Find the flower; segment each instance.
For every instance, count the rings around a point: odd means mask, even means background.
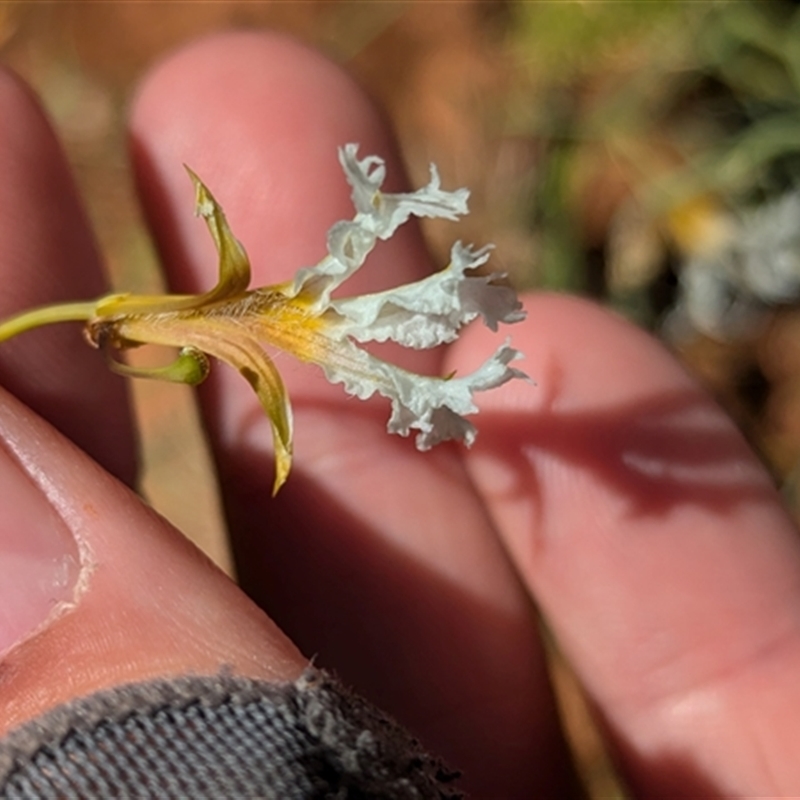
[[[795,188],[757,207],[716,213],[714,224],[716,234],[710,246],[690,254],[680,267],[680,289],[677,303],[665,321],[666,334],[675,340],[688,339],[694,331],[719,340],[751,337],[758,332],[770,309],[780,304],[795,302],[800,295],[800,189]]]
[[[463,326],[479,316],[490,329],[525,318],[515,291],[497,280],[503,275],[480,276],[469,273],[488,261],[490,246],[475,250],[458,242],[453,247],[448,267],[422,280],[386,291],[336,299],[331,294],[362,266],[378,240],[386,240],[412,216],[453,219],[467,212],[468,190],[443,191],[434,165],[428,185],[412,193],[382,193],[385,164],[379,157],[357,158],[357,145],[347,144],[338,154],[350,186],[356,213],[352,220],[334,223],[327,236],[328,255],[316,266],[299,270],[293,281],[250,290],[250,260],[231,232],[222,209],[200,179],[189,170],[196,189],[196,213],[205,220],[219,253],[218,285],[205,294],[152,296],[112,294],[93,302],[52,306],[23,313],[0,325],[0,341],[37,325],[66,320],[85,320],[87,339],[107,355],[111,368],[124,375],[156,378],[198,384],[209,374],[208,355],[234,366],[254,388],[272,426],[276,466],[273,493],[288,477],[292,456],[292,417],[289,399],[279,374],[263,345],[268,344],[321,367],[329,381],[342,384],[347,392],[365,400],[376,392],[392,401],[387,431],[405,436],[415,429],[417,449],[425,450],[442,441],[456,438],[471,446],[477,430],[464,416],[477,412],[472,395],[526,375],[510,365],[522,355],[506,341],[479,369],[463,377],[434,377],[415,374],[376,357],[358,345],[391,340],[412,348],[428,348],[454,340]],[[156,370],[133,367],[115,357],[115,352],[143,344],[154,344],[180,348],[176,362]]]

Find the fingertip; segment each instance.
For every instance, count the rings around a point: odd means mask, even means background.
[[[771,783],[771,769],[742,745],[740,719],[759,719],[778,696],[793,697],[800,631],[795,610],[800,599],[800,551],[796,534],[767,474],[731,420],[653,337],[597,306],[571,297],[527,297],[528,319],[511,331],[513,344],[527,354],[523,364],[537,385],[516,382],[485,396],[478,419],[480,439],[467,457],[468,468],[520,571],[605,720],[615,732],[642,790],[660,793],[670,784],[662,763],[672,762],[672,774],[704,775],[707,786],[735,787],[737,795]],[[450,356],[456,359],[467,348],[486,347],[485,334],[471,331]],[[758,752],[773,752],[775,735],[766,732]],[[701,784],[688,782],[684,789],[696,791]],[[788,720],[773,719],[776,730]]]
[[[145,209],[162,250],[171,282],[178,286],[195,289],[213,284],[215,265],[213,251],[191,221],[191,191],[180,164],[185,163],[198,173],[222,204],[233,229],[250,254],[256,284],[289,279],[299,267],[316,263],[324,254],[326,231],[336,220],[352,216],[349,191],[337,158],[337,148],[350,141],[360,142],[363,153],[376,153],[389,160],[389,186],[401,184],[403,173],[396,156],[396,147],[375,107],[357,85],[340,67],[311,49],[284,35],[260,32],[219,34],[193,43],[169,56],[148,75],[140,87],[131,112],[131,137],[133,156]]]
[[[96,295],[104,289],[104,284],[99,255],[82,205],[77,195],[64,153],[39,102],[27,85],[10,70],[0,68],[0,106],[4,120],[14,122],[0,126],[0,174],[4,175],[0,188],[0,212],[4,221],[0,232],[0,267],[4,280],[0,298],[4,311],[19,310],[26,305],[50,302],[79,294]]]
[[[107,290],[100,256],[64,154],[54,132],[32,91],[11,72],[0,69],[0,158],[0,277],[4,289],[0,295],[0,315],[11,315],[33,306],[68,300],[90,300]],[[86,346],[77,325],[62,325],[26,334],[0,347],[0,379],[3,385],[77,443],[113,473],[130,483],[135,479],[136,460],[126,392],[121,380],[109,374],[103,362]]]

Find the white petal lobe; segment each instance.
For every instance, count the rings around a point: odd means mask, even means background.
[[[379,293],[331,301],[331,307],[345,319],[337,328],[338,335],[351,337],[361,342],[393,340],[411,348],[427,348],[455,340],[461,327],[480,315],[491,330],[497,330],[498,323],[512,323],[525,318],[514,289],[494,282],[499,275],[468,277],[465,272],[483,265],[488,259],[491,246],[475,251],[457,242],[452,249],[450,265],[445,269],[419,281]]]
[[[299,270],[294,281],[295,295],[304,289],[313,289],[319,297],[320,306],[329,302],[331,292],[360,268],[378,240],[390,238],[398,228],[412,216],[454,220],[468,211],[467,200],[470,193],[465,189],[449,192],[441,189],[439,176],[435,166],[431,165],[431,179],[428,185],[412,193],[383,194],[380,190],[385,178],[385,165],[382,159],[372,155],[360,160],[357,156],[358,145],[348,144],[339,151],[340,161],[352,190],[352,199],[357,212],[353,220],[336,223],[329,232],[328,241],[329,256],[316,266]]]
[[[441,441],[458,438],[470,447],[476,436],[475,427],[463,417],[478,412],[473,397],[474,392],[489,390],[515,378],[528,379],[524,372],[510,366],[512,361],[522,358],[522,354],[506,343],[476,371],[463,377],[444,378],[421,376],[381,360],[345,341],[342,345],[342,360],[323,365],[328,379],[333,383],[343,383],[347,392],[365,400],[376,392],[392,400],[392,410],[387,430],[407,437],[412,429],[417,430],[416,447],[425,451]]]

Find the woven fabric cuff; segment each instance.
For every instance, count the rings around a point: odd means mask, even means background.
[[[185,677],[122,686],[65,704],[22,726],[0,741],[0,797],[6,800],[114,798],[280,798],[284,800],[323,798],[435,798],[462,798],[454,784],[456,775],[428,754],[406,730],[326,673],[310,668],[295,683],[273,684],[222,674],[212,677]]]

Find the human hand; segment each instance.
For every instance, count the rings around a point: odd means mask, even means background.
[[[481,397],[478,442],[470,452],[446,444],[425,455],[385,431],[385,407],[354,402],[308,367],[281,362],[296,417],[295,464],[290,480],[272,500],[270,428],[249,386],[235,373],[217,366],[199,394],[218,470],[242,585],[262,611],[112,476],[133,482],[136,452],[122,384],[70,327],[32,333],[0,347],[0,376],[4,385],[96,459],[102,469],[10,395],[0,396],[0,482],[3,498],[0,561],[0,733],[72,697],[129,681],[190,673],[211,675],[227,664],[238,674],[269,680],[294,680],[313,654],[465,772],[464,786],[483,797],[565,796],[573,783],[530,599],[535,598],[596,707],[635,791],[644,795],[791,794],[800,789],[794,754],[800,561],[797,536],[764,472],[730,422],[652,339],[594,306],[565,297],[527,297],[528,319],[510,330],[536,386],[515,382]],[[401,169],[391,139],[370,104],[337,68],[296,44],[268,36],[238,34],[202,41],[176,55],[147,76],[132,111],[133,159],[144,208],[175,291],[202,291],[216,281],[216,254],[192,211],[192,191],[181,164],[190,164],[212,188],[251,257],[254,286],[275,282],[318,260],[329,225],[350,213],[349,193],[334,155],[349,140],[387,158],[390,188]],[[30,97],[7,75],[0,80],[0,130],[0,228],[1,312],[102,293],[99,261],[57,145]],[[392,285],[431,273],[422,242],[409,227],[381,247],[354,280],[363,291],[390,274]],[[469,329],[446,353],[413,353],[413,368],[430,374],[470,368],[497,343],[485,329]],[[73,602],[40,627],[55,601]]]

